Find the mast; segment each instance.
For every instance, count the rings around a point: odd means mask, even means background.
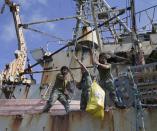
[[[133,43],[133,46],[135,50],[135,52],[138,52],[138,43],[137,36],[136,23],[135,10],[135,1],[134,0],[130,0],[130,5],[131,9],[130,13],[131,11],[131,31],[132,29],[131,35]]]
[[[93,16],[94,25],[96,29],[96,35],[98,42],[100,52],[102,52],[102,42],[100,36],[100,34],[98,28],[96,16],[95,11],[96,13],[95,8],[94,1],[91,1],[92,17]]]
[[[141,43],[140,44],[137,36],[136,22],[135,9],[135,0],[130,0],[131,11],[131,15],[132,29],[132,37],[135,53],[135,65],[140,65],[145,64],[144,56]],[[136,131],[137,131],[141,130],[139,128],[139,121],[141,121],[142,125],[142,131],[145,131],[145,126],[143,114],[142,104],[140,98],[139,99],[139,94],[136,84],[134,84],[135,92],[136,90],[135,97],[135,102],[136,118]]]
[[[136,29],[136,23],[135,10],[135,1],[134,0],[130,0],[131,11],[131,15],[132,25],[132,33],[133,31],[136,35],[137,31],[136,33],[137,30]]]
[[[135,61],[134,59],[135,64],[133,65],[144,65],[145,63],[144,54],[142,49],[142,45],[138,39],[137,34],[136,22],[135,9],[135,0],[130,0],[131,12],[131,18],[132,26],[131,24],[132,28],[132,34],[131,32],[133,43],[133,44],[135,55]]]

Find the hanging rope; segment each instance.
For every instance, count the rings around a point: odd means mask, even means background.
[[[96,51],[95,53],[96,49],[95,48],[94,37],[93,30],[92,33],[92,43],[93,41],[92,46],[92,52],[91,53],[93,54],[89,54],[93,56],[91,56],[92,58],[92,65],[93,63],[93,59],[95,62],[94,58],[96,57]],[[96,74],[97,65],[95,63],[93,67],[93,71],[94,79],[97,80],[98,80],[97,76],[98,77]]]
[[[73,37],[74,41],[74,50],[71,56],[71,58],[69,62],[69,66],[68,66],[69,68],[69,70],[73,59],[74,54],[75,55],[77,43],[78,32],[79,30],[78,31],[80,23],[80,19],[77,19],[76,27],[74,33]],[[70,73],[72,77],[73,81],[75,85],[73,92],[74,96],[75,95],[76,89],[76,82],[73,75],[72,71],[70,70]],[[80,7],[79,7],[80,9],[82,8]],[[80,13],[81,15],[81,10]]]
[[[58,39],[56,40],[67,42],[69,40],[65,40],[59,37],[57,37],[48,33],[44,32],[41,31],[33,28],[27,27],[23,27],[24,29],[28,29],[29,30],[40,34],[43,35],[50,37],[54,39]]]

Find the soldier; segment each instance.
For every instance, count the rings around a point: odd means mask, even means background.
[[[70,81],[71,83],[70,78],[69,68],[65,66],[62,66],[60,72],[62,72],[57,74],[55,83],[50,94],[50,96],[47,102],[45,108],[44,106],[43,112],[48,112],[55,102],[58,100],[62,103],[65,108],[65,109],[68,114],[69,110],[69,97],[70,99],[68,92],[68,91],[72,91],[69,89],[71,89],[70,84],[71,86]]]
[[[90,92],[90,88],[92,84],[92,79],[87,69],[80,60],[79,61],[77,57],[75,57],[76,60],[80,65],[81,66],[82,78],[79,84],[78,83],[78,88],[82,90],[81,96],[80,107],[81,110],[84,111],[86,110],[87,103],[89,99]]]
[[[112,101],[110,100],[114,100],[113,101],[117,106],[118,102],[118,98],[116,97],[116,93],[113,82],[113,78],[111,72],[111,63],[110,65],[107,61],[107,57],[108,57],[106,53],[100,53],[99,56],[99,60],[94,61],[95,63],[96,65],[97,63],[97,68],[99,72],[100,79],[99,83],[101,87],[102,87],[106,94],[105,97],[105,109],[108,110],[110,105],[111,107],[112,105]]]

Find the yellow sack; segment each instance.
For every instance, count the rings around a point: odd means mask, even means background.
[[[103,119],[104,115],[104,105],[105,93],[103,89],[96,83],[96,82],[95,80],[92,84],[90,92],[90,95],[89,100],[87,104],[86,111],[93,115],[94,116],[98,118],[99,118]]]

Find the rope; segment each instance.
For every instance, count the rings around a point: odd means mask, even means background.
[[[49,69],[51,70],[47,70],[37,71],[31,72],[32,74],[36,74],[45,72],[49,72],[60,71],[60,69]],[[80,67],[76,67],[74,68],[70,68],[70,70],[76,70],[80,69]],[[87,66],[87,68],[93,68],[93,66]],[[22,74],[29,74],[31,73],[29,72],[25,72],[25,73]]]
[[[73,59],[73,55],[76,55],[74,53],[76,52],[77,40],[78,32],[80,21],[80,19],[77,19],[76,28],[74,32],[74,37],[73,35],[74,43],[74,51],[72,55],[71,56],[70,63],[69,61],[69,65],[68,68],[69,66],[69,70]],[[70,73],[72,77],[73,81],[75,85],[74,91],[73,93],[75,96],[76,88],[76,83],[73,75],[71,71],[70,69],[70,72]],[[81,7],[80,6],[80,8],[81,8]]]
[[[20,25],[24,27],[26,26],[38,24],[42,24],[47,23],[58,21],[70,19],[79,18],[81,16],[69,16],[67,17],[58,18],[49,20],[43,20],[29,23],[24,24]]]
[[[92,53],[91,51],[92,55],[91,53],[92,57],[92,62],[93,64],[93,59],[95,58],[96,54],[95,49],[95,45],[94,41],[93,37],[94,39],[93,32],[92,30],[92,39],[93,43],[91,44],[93,44],[92,49]],[[97,75],[96,77],[96,72],[97,66],[98,65],[94,64],[93,69],[93,74],[95,78],[94,79],[98,80]],[[94,54],[94,58],[93,57]]]
[[[45,32],[43,32],[39,30],[32,28],[28,27],[24,27],[22,28],[27,29],[34,32],[44,35],[50,37],[54,39],[58,39],[57,40],[66,42],[68,41],[61,38],[50,34]]]

